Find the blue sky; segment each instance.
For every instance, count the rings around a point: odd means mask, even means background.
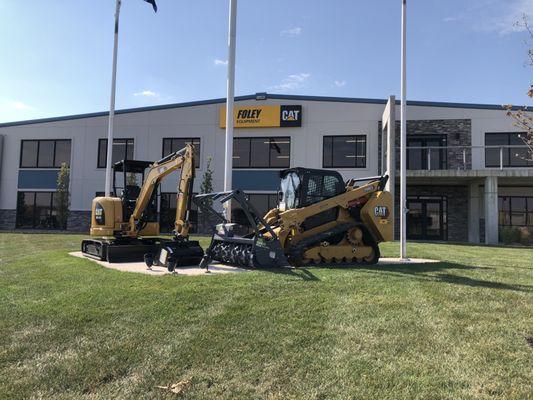
[[[251,94],[256,92],[382,98],[399,93],[400,41],[400,0],[363,1],[359,0],[240,0],[238,12],[236,95]],[[0,122],[108,110],[113,26],[114,0],[0,0]],[[527,56],[526,33],[512,24],[525,13],[533,17],[533,0],[409,0],[408,99],[420,100],[506,104],[528,104],[527,92],[533,68],[524,66]],[[154,15],[151,6],[140,0],[123,0],[116,108],[124,108],[225,97],[228,0],[158,0],[159,12]]]

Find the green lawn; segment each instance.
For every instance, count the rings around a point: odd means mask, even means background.
[[[434,244],[409,244],[410,256],[440,259],[444,262],[415,267],[393,266],[341,268],[308,268],[289,273],[278,271],[256,271],[244,274],[191,277],[179,276],[156,277],[108,270],[92,262],[67,256],[68,251],[78,250],[82,235],[0,234],[0,398],[30,398],[93,399],[174,398],[178,396],[154,387],[191,379],[180,398],[359,399],[533,399],[533,351],[524,338],[533,334],[533,249],[512,249]],[[397,255],[397,244],[382,245],[384,256]]]

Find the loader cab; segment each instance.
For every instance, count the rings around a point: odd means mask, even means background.
[[[113,165],[113,188],[115,195],[121,199],[123,207],[123,221],[128,221],[134,210],[145,178],[145,170],[152,164],[151,162],[135,160],[121,160]],[[157,194],[158,190],[154,190],[152,197],[148,206],[144,213],[145,221],[150,222],[157,222]]]
[[[279,196],[279,205],[280,211],[301,208],[336,196],[345,192],[346,188],[341,175],[335,171],[317,169],[301,168],[293,168],[280,171],[280,176],[281,182]]]

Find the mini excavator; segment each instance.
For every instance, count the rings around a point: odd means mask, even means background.
[[[81,246],[82,253],[86,256],[109,262],[145,261],[148,266],[161,265],[172,271],[179,265],[198,265],[204,254],[199,242],[189,240],[189,216],[195,171],[194,162],[194,146],[188,143],[186,147],[169,155],[154,163],[135,160],[125,160],[115,163],[113,167],[113,190],[117,194],[117,173],[123,173],[124,186],[120,197],[95,197],[92,202],[90,239],[83,240]],[[173,235],[173,239],[159,237],[160,232],[157,209],[157,193],[161,181],[174,171],[181,168],[181,173],[178,188],[177,204]],[[130,176],[142,175],[142,185],[132,184]]]
[[[281,267],[297,267],[310,264],[334,265],[339,264],[376,264],[380,258],[379,243],[393,240],[392,195],[384,189],[389,176],[354,179],[345,182],[337,171],[303,168],[291,168],[280,172],[281,186],[278,195],[279,205],[263,216],[250,204],[245,193],[240,190],[197,195],[194,199],[200,210],[218,222],[213,225],[212,240],[200,266],[207,268],[212,260],[231,265],[260,268]],[[228,222],[225,216],[216,210],[229,202],[234,203],[247,221],[251,234],[236,235],[236,224]]]

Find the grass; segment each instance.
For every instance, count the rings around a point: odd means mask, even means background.
[[[533,334],[533,250],[434,244],[409,244],[410,256],[440,259],[441,263],[416,266],[395,266],[303,269],[291,273],[259,271],[244,274],[191,277],[154,277],[105,269],[90,261],[67,256],[68,251],[77,250],[82,236],[0,233],[0,397],[8,399],[29,398],[80,399],[185,398],[345,399],[533,399],[533,351],[524,338]],[[190,383],[179,396],[155,387],[190,379]],[[397,243],[382,245],[384,256],[397,255]]]

